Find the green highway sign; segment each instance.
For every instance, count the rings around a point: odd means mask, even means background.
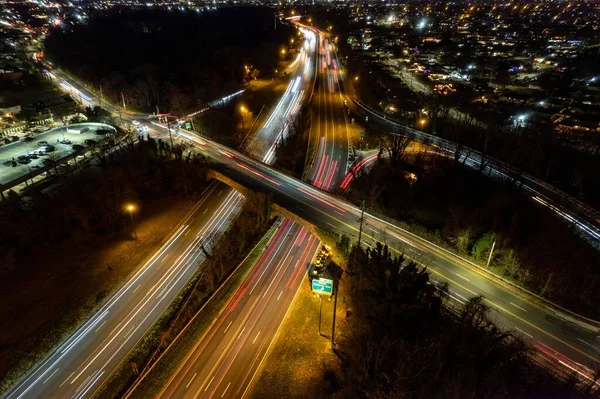
[[[185,129],[188,129],[188,131],[191,127],[191,122],[185,122]]]
[[[316,293],[321,294],[332,295],[333,289],[333,280],[329,279],[321,278],[317,279],[313,279],[312,282],[312,290]]]

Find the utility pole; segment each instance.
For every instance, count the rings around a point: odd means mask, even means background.
[[[318,328],[318,332],[320,336],[321,334],[321,329],[322,311],[322,297],[323,296],[319,295],[320,301],[319,317]]]
[[[126,109],[126,103],[125,105],[124,95],[122,91],[121,90],[121,95],[122,99],[123,109]]]
[[[173,152],[174,149],[173,144],[172,134],[171,132],[169,120],[167,114],[166,120],[167,118],[167,126],[169,134],[171,148],[171,152]]]
[[[136,228],[133,216],[132,214],[133,210],[133,206],[129,206],[128,209],[132,225],[135,240],[137,240],[138,239],[137,234]]]
[[[99,87],[99,107],[102,108],[102,88],[100,84]]]
[[[487,262],[486,266],[488,269],[491,261],[495,246],[496,242],[494,241],[492,245],[492,246]]]
[[[258,119],[265,107],[264,103],[260,111],[256,117],[250,128],[244,137],[241,143],[240,144],[240,149],[243,149],[243,145],[246,140],[248,136],[252,130]]]
[[[193,117],[191,117],[190,120],[193,132],[196,133],[195,126],[194,127]]]
[[[335,344],[334,340],[335,328],[336,315],[337,299],[337,284],[334,283],[335,296],[334,299],[333,318],[332,326],[331,343],[331,350],[335,350]]]
[[[363,223],[365,219],[364,217],[364,213],[365,201],[363,200],[361,204],[361,217],[357,220],[360,222],[358,238],[358,246],[360,249],[361,243],[362,234],[363,228]]]

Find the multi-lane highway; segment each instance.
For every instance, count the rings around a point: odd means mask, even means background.
[[[372,215],[367,214],[363,235],[364,244],[371,245],[378,241],[387,243],[397,253],[404,253],[428,266],[434,278],[439,281],[448,281],[451,285],[452,300],[460,303],[475,295],[483,295],[486,301],[496,310],[499,322],[506,327],[513,328],[536,345],[560,367],[565,364],[585,374],[590,372],[585,366],[600,363],[600,341],[598,328],[584,325],[562,314],[532,303],[511,289],[492,281],[485,273],[467,261],[439,247]],[[356,239],[358,234],[358,220],[361,211],[357,207],[303,182],[288,176],[250,158],[212,142],[202,140],[203,152],[215,161],[215,169],[232,179],[250,188],[273,193],[273,200],[310,223],[337,234],[346,234]]]
[[[241,285],[210,328],[201,338],[160,394],[161,398],[206,397],[236,398],[243,396],[250,391],[254,376],[260,371],[260,366],[292,300],[301,283],[306,283],[306,270],[319,244],[318,239],[298,223],[285,219],[278,231],[254,266],[249,276]],[[343,109],[343,102],[339,90],[338,71],[333,48],[324,36],[320,36],[320,54],[318,60],[318,89],[314,94],[313,109],[316,121],[313,125],[313,135],[318,144],[315,161],[308,178],[314,185],[323,189],[335,188],[345,174],[347,162],[347,132]]]
[[[200,264],[203,256],[197,245],[204,243],[210,247],[234,215],[243,200],[239,194],[219,184],[213,184],[198,206],[160,251],[145,265],[89,320],[8,392],[7,397],[86,397],[91,395],[133,347]],[[481,294],[498,311],[497,318],[506,326],[517,329],[558,365],[565,364],[583,374],[589,373],[582,365],[599,361],[600,340],[598,330],[588,329],[551,311],[528,302],[508,289],[493,282],[466,261],[440,248],[372,215],[367,215],[363,237],[366,246],[382,240],[398,253],[403,252],[428,265],[435,278],[451,283],[452,301],[463,302],[471,295]],[[287,222],[278,234],[279,244],[272,243],[256,270],[274,277],[262,279],[255,273],[250,276],[257,288],[264,287],[263,296],[257,301],[241,299],[228,305],[230,319],[222,330],[210,330],[215,334],[229,334],[215,350],[209,379],[185,372],[176,390],[185,385],[223,396],[246,389],[251,378],[232,364],[243,357],[247,357],[247,365],[254,367],[264,352],[267,340],[261,341],[261,335],[272,336],[275,324],[270,319],[283,317],[281,311],[287,307],[277,306],[274,302],[291,300],[293,285],[302,279],[300,269],[290,266],[295,258],[300,266],[314,251],[317,241],[306,232],[301,241],[291,240],[302,228]],[[321,190],[272,169],[267,165],[213,142],[184,133],[184,137],[193,142],[214,161],[216,170],[251,188],[272,192],[277,203],[322,229],[357,237],[359,209]],[[312,179],[318,187],[328,188],[327,182],[339,181],[334,160],[344,157],[326,145],[321,148]],[[287,120],[302,96],[291,86],[282,98],[274,120]],[[259,136],[263,139],[285,133],[285,129],[273,123],[264,127],[273,133]],[[304,75],[312,63],[307,55],[297,65],[296,74]],[[338,128],[326,133],[319,127],[320,134],[331,135],[323,143],[335,143]],[[259,159],[271,162],[273,146],[266,146]],[[280,287],[283,281],[289,286],[279,294],[272,287]],[[318,171],[324,159],[328,160],[320,176]],[[297,85],[306,91],[307,78]],[[261,342],[255,351],[243,349]],[[329,121],[333,122],[335,115],[332,108]],[[328,67],[324,79],[332,75]],[[252,325],[252,335],[244,329]],[[244,378],[240,384],[236,382],[239,376]],[[200,357],[204,359],[209,354],[205,352]],[[282,251],[291,246],[292,252]],[[234,331],[238,336],[232,341]],[[230,320],[232,325],[225,331]]]
[[[220,183],[212,183],[196,207],[165,244],[137,273],[86,322],[5,394],[5,398],[63,398],[68,397],[81,398],[91,396],[118,366],[159,316],[169,305],[181,289],[202,263],[204,256],[200,246],[211,248],[238,212],[243,202],[243,196]],[[310,58],[301,54],[295,64],[290,85],[295,84],[297,89],[307,90],[313,70],[310,62],[306,68],[304,62]],[[280,100],[273,113],[276,120],[287,120],[298,106],[299,99],[292,86]],[[260,133],[261,140],[281,134],[281,127],[268,125]],[[90,99],[95,96],[84,87],[71,81],[70,85]],[[316,46],[313,34],[306,32],[308,42],[313,43],[303,53],[314,53]],[[308,76],[300,84],[294,83],[296,76]],[[266,162],[271,147],[259,158]],[[154,132],[161,131],[162,127],[153,125]],[[58,79],[67,78],[61,75]]]

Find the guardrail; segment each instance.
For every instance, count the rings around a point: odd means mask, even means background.
[[[479,168],[482,162],[486,162],[483,169],[489,172],[509,176],[519,176],[522,182],[527,182],[552,193],[556,195],[576,208],[576,210],[568,209],[554,201],[553,204],[563,212],[567,214],[573,213],[587,219],[585,224],[587,228],[595,232],[593,235],[596,240],[600,237],[600,230],[598,224],[600,221],[600,212],[572,196],[541,180],[532,175],[525,173],[509,164],[495,158],[487,156],[478,151],[464,146],[465,151],[469,154],[464,158],[470,158]],[[353,102],[367,112],[378,117],[381,120],[402,130],[408,135],[415,139],[432,144],[447,152],[455,152],[458,147],[458,144],[429,133],[418,130],[401,123],[388,118],[380,113],[354,99]],[[530,190],[542,195],[535,187],[526,187]]]

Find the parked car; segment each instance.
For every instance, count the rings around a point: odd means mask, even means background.
[[[41,169],[41,166],[37,165],[33,165],[29,168],[32,169]]]
[[[10,167],[15,167],[17,166],[17,162],[12,160],[8,160],[10,161],[6,161],[2,164],[5,166]]]
[[[29,153],[28,156],[29,159],[38,159],[38,155],[36,151],[33,151]]]
[[[38,146],[40,146],[40,147],[48,145],[48,142],[46,141],[40,141],[39,143],[38,141]]]
[[[72,144],[72,141],[68,139],[63,139],[59,141],[61,144]]]
[[[40,148],[46,153],[53,152],[55,149],[55,147],[51,145],[46,145]]]
[[[17,157],[17,162],[23,164],[27,164],[31,162],[31,161],[28,156],[24,155]]]
[[[29,142],[33,141],[33,137],[29,136],[26,137],[25,138],[24,136],[23,141],[28,142]]]
[[[86,139],[84,142],[85,145],[90,146],[96,144],[96,141],[91,139]]]
[[[19,141],[19,137],[17,136],[16,136],[12,135],[14,136],[9,136],[10,141],[13,142]]]
[[[98,129],[100,130],[96,130],[95,134],[97,135],[101,135],[112,134],[113,132],[111,130],[107,129]]]
[[[73,144],[72,147],[73,151],[79,151],[84,149],[85,147],[79,144]]]

